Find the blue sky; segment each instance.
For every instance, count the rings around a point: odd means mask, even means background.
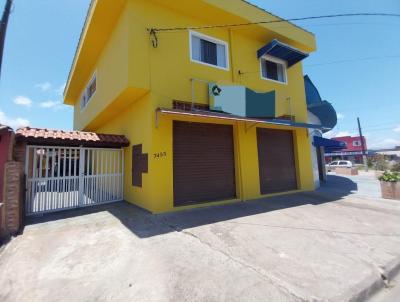
[[[356,117],[360,116],[370,148],[392,147],[400,144],[400,18],[364,17],[355,17],[295,22],[297,24],[314,33],[317,39],[318,50],[304,61],[304,70],[311,78],[318,88],[323,98],[333,103],[340,117],[338,125],[328,136],[352,134],[356,133]],[[0,122],[9,124],[14,127],[27,124],[36,127],[72,129],[72,108],[62,105],[62,89],[67,77],[90,0],[15,0],[15,4],[10,20],[3,62],[3,68],[0,83]],[[333,1],[309,0],[303,1],[289,0],[250,1],[283,18],[287,18],[344,13],[369,12],[400,13],[400,0],[337,0]],[[0,0],[1,8],[5,1]]]

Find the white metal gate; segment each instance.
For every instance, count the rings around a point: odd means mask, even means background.
[[[29,215],[63,210],[118,201],[123,200],[123,178],[124,156],[122,149],[111,149],[68,147],[28,146],[26,153],[26,164],[25,168],[26,178],[26,197],[25,214]]]

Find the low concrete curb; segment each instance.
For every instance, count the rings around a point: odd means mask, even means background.
[[[383,275],[387,280],[388,284],[389,283],[399,275],[400,271],[400,257],[398,257],[392,261],[382,268],[383,270]]]

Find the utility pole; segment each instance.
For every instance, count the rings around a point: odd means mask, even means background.
[[[4,46],[9,17],[11,9],[13,2],[13,0],[6,0],[6,2],[3,13],[0,26],[0,75],[1,77],[1,73],[3,54]]]
[[[360,118],[357,118],[359,134],[361,141],[362,150],[363,162],[365,167],[365,171],[368,172],[368,166],[366,150],[365,142],[363,137],[361,125],[360,120]]]

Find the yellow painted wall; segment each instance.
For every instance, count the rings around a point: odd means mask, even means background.
[[[124,196],[125,200],[132,202],[144,208],[151,209],[153,206],[150,196],[154,183],[152,177],[152,173],[147,174],[143,174],[143,188],[132,187],[132,146],[135,145],[142,144],[143,148],[143,153],[148,153],[151,159],[153,137],[152,136],[152,124],[153,120],[150,114],[151,109],[150,104],[149,95],[146,95],[131,105],[130,107],[123,111],[117,116],[101,127],[97,129],[97,132],[102,133],[110,133],[123,134],[128,137],[131,144],[131,146],[124,149],[124,159],[125,163],[124,174]],[[149,171],[153,172],[152,167],[149,167]]]
[[[190,78],[196,78],[223,83],[242,84],[254,90],[265,91],[277,90],[277,115],[289,114],[294,110],[297,121],[307,121],[302,78],[302,66],[298,64],[288,69],[288,84],[281,84],[261,79],[260,72],[260,64],[256,57],[256,51],[268,42],[275,38],[307,50],[314,49],[315,43],[311,35],[300,30],[296,27],[285,26],[283,30],[270,31],[260,26],[199,30],[198,32],[220,39],[228,43],[230,48],[230,70],[226,71],[190,62],[189,51],[189,31],[177,31],[158,34],[159,45],[156,50],[150,45],[148,29],[154,27],[170,27],[186,25],[195,26],[210,24],[217,19],[219,24],[239,22],[244,20],[217,8],[221,5],[217,0],[214,7],[210,5],[211,1],[191,0],[190,5],[177,1],[137,0],[119,1],[119,7],[125,3],[116,21],[108,41],[100,52],[97,62],[80,68],[78,80],[72,82],[74,90],[67,88],[67,96],[74,95],[74,129],[93,130],[112,118],[113,114],[106,114],[114,105],[114,101],[126,95],[126,90],[129,89],[130,97],[124,102],[127,106],[150,90],[169,99],[192,100]],[[97,75],[97,91],[85,109],[81,112],[79,100],[95,70]],[[196,101],[205,103],[208,101],[206,85],[198,83],[196,87]],[[88,61],[96,56],[94,48],[88,55]],[[110,7],[101,8],[105,19]],[[291,100],[292,110],[288,109],[288,99]],[[170,101],[160,104],[166,106],[170,106]],[[97,17],[100,21],[102,16],[99,12]],[[238,5],[243,1],[232,1]],[[282,36],[283,32],[292,38]],[[303,40],[308,42],[303,44],[298,43]],[[257,14],[264,12],[256,9]],[[99,31],[99,40],[103,37]],[[298,35],[298,41],[293,40]],[[245,74],[239,75],[239,71]],[[71,102],[70,97],[66,101]]]
[[[136,100],[148,92],[149,86],[140,70],[147,69],[142,66],[136,66],[137,61],[135,56],[132,55],[135,50],[132,45],[133,44],[133,27],[131,10],[127,8],[121,13],[110,38],[99,57],[97,64],[90,69],[80,87],[80,92],[74,104],[74,129],[85,130],[94,130],[98,127],[114,117],[117,112],[123,110]],[[80,108],[80,98],[85,88],[91,79],[94,73],[96,73],[97,83],[96,93],[93,95],[88,104],[82,111]],[[143,80],[135,82],[132,86],[132,76],[134,69],[136,77]]]
[[[298,122],[308,122],[301,62],[288,69],[288,84],[281,84],[261,79],[260,72],[260,63],[256,56],[257,50],[276,37],[289,44],[298,33],[299,29],[293,27],[290,40],[264,28],[217,29],[199,30],[199,32],[227,42],[230,49],[230,67],[228,71],[191,62],[189,50],[189,31],[178,31],[158,34],[158,48],[153,48],[150,43],[148,28],[160,26],[171,27],[184,24],[193,26],[210,24],[210,16],[218,15],[218,23],[224,23],[236,20],[231,13],[224,13],[204,1],[194,0],[191,8],[185,4],[179,9],[171,9],[172,2],[133,0],[129,0],[126,5],[109,40],[101,54],[98,63],[88,73],[88,81],[93,71],[97,70],[97,92],[83,113],[80,112],[78,99],[75,105],[74,125],[76,129],[92,130],[102,133],[125,134],[133,145],[143,144],[143,151],[149,154],[149,173],[143,175],[143,188],[138,188],[131,186],[132,148],[125,149],[125,199],[153,212],[173,211],[173,177],[172,122],[174,118],[170,116],[161,116],[157,128],[155,112],[158,107],[166,107],[171,108],[173,100],[192,101],[191,79],[195,78],[217,83],[243,85],[257,91],[265,92],[273,90],[277,92],[278,106],[277,110],[283,114],[288,114],[287,98],[291,100],[291,112]],[[261,197],[259,185],[258,159],[255,127],[246,130],[250,125],[241,122],[233,123],[234,133],[238,200],[249,200]],[[309,143],[306,129],[293,129],[294,132],[299,189],[310,190],[314,189]],[[197,103],[208,103],[207,83],[196,82],[195,99]],[[180,118],[180,120],[217,123],[213,119]],[[159,158],[153,155],[164,151],[168,156]],[[296,41],[296,47],[306,46]],[[240,75],[239,70],[245,74]]]
[[[257,127],[266,127],[263,125],[257,125],[252,127],[251,123],[218,121],[210,118],[205,119],[203,118],[163,116],[160,118],[158,128],[153,128],[153,153],[163,151],[167,151],[167,157],[159,159],[150,158],[151,179],[154,181],[152,189],[153,194],[151,198],[153,207],[150,211],[157,212],[161,212],[174,210],[173,205],[173,180],[172,131],[173,120],[220,124],[228,124],[233,126],[234,134],[237,194],[238,198],[236,201],[245,201],[263,197],[260,192],[257,140],[256,131]],[[287,127],[277,127],[271,126],[265,128],[292,130],[294,135],[296,161],[299,190],[306,191],[313,190],[314,188],[311,165],[311,158],[307,133],[307,129],[298,129]],[[197,207],[205,205],[195,205],[197,206],[179,207],[179,209]]]

